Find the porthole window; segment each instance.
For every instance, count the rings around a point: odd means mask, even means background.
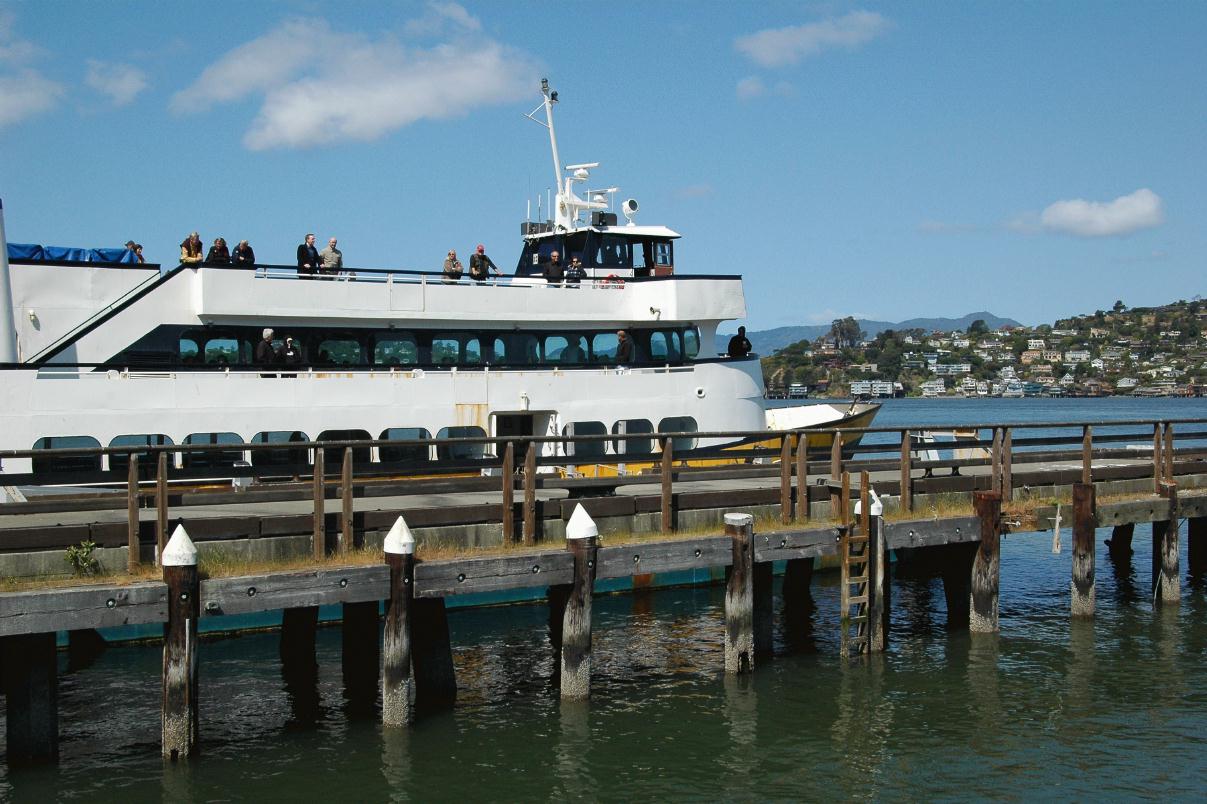
[[[305,433],[298,431],[264,431],[253,435],[250,444],[282,444],[282,448],[251,450],[251,464],[258,468],[270,466],[305,466],[309,464],[309,450],[306,444],[310,441]]]
[[[449,444],[439,445],[437,450],[439,461],[453,461],[474,460],[483,458],[486,453],[486,445],[482,443]],[[475,426],[456,426],[443,428],[437,433],[437,439],[468,438],[485,437],[486,433],[483,428]]]
[[[687,433],[699,431],[696,420],[691,416],[666,417],[660,421],[658,427],[658,433]],[[697,438],[686,436],[681,436],[672,439],[672,450],[677,452],[693,449],[697,442]]]
[[[410,464],[423,463],[429,461],[429,447],[421,444],[408,444],[404,445],[381,445],[378,450],[381,463],[406,463]],[[380,440],[398,441],[431,440],[431,433],[424,428],[390,428],[383,431],[380,436]]]
[[[597,441],[573,442],[564,442],[564,449],[565,455],[578,458],[596,458],[604,456],[606,452],[607,441],[602,439]],[[603,422],[594,421],[568,422],[563,428],[563,435],[568,436],[607,435],[608,431]]]
[[[240,448],[228,450],[183,451],[183,464],[186,469],[225,467],[233,467],[236,462],[243,460],[243,452]],[[210,446],[227,444],[240,445],[244,442],[238,434],[231,432],[190,433],[181,443],[185,445],[201,445]]]
[[[655,451],[654,438],[638,438],[618,439],[613,441],[613,450],[619,455],[647,455]],[[617,435],[623,435],[654,434],[654,426],[649,420],[641,419],[631,419],[616,422],[612,428],[612,434]]]
[[[101,471],[101,454],[93,454],[41,456],[33,455],[32,460],[32,469],[35,474],[51,473]],[[97,448],[101,446],[98,440],[89,436],[55,436],[39,438],[33,446],[32,450],[51,450],[81,448]]]

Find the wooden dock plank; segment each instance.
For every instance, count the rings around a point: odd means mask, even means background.
[[[544,586],[570,583],[573,578],[573,558],[568,552],[561,550],[511,555],[420,562],[415,565],[415,597],[424,598]]]
[[[120,586],[102,585],[51,590],[7,593],[0,596],[0,636],[163,622],[167,620],[167,587],[162,581]]]
[[[886,549],[893,549],[913,547],[925,547],[948,544],[972,542],[980,540],[979,519],[973,516],[928,519],[885,522],[886,542]]]

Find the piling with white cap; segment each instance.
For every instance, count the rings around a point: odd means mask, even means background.
[[[13,313],[13,303],[7,245],[4,224],[3,202],[0,198],[0,363],[18,363],[15,323]]]
[[[724,528],[732,543],[732,565],[725,596],[725,618],[726,622],[724,650],[725,670],[726,674],[745,674],[753,671],[755,658],[754,617],[753,516],[745,513],[729,513],[724,515]]]
[[[163,757],[175,761],[196,754],[199,746],[197,651],[197,625],[200,614],[200,590],[196,548],[183,525],[177,525],[162,554],[163,579],[167,586],[168,620],[164,631],[161,725]]]
[[[567,548],[574,557],[573,582],[566,601],[562,621],[560,689],[562,699],[586,699],[590,692],[593,586],[595,581],[598,547],[598,527],[582,505],[578,503],[566,526]]]
[[[381,682],[382,688],[382,717],[384,726],[405,726],[413,720],[414,694],[414,681],[411,671],[412,654],[411,635],[415,539],[403,517],[399,516],[387,535],[383,546],[386,562],[390,569],[390,594],[387,604],[383,637]]]

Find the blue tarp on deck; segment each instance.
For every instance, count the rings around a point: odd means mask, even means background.
[[[133,252],[124,248],[98,248],[90,249],[71,247],[46,246],[30,244],[7,243],[8,260],[59,262],[63,261],[86,262],[105,264],[137,264],[137,257]]]

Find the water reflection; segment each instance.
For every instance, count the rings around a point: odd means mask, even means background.
[[[554,790],[556,797],[566,800],[590,800],[598,795],[597,783],[591,772],[590,753],[591,745],[590,718],[590,706],[588,701],[578,700],[562,700],[559,708],[558,737],[556,751],[557,780]]]
[[[413,735],[410,727],[381,729],[381,771],[390,802],[406,802],[412,800],[408,792],[412,782],[412,763],[411,756]]]
[[[752,675],[739,675],[725,674],[723,684],[724,695],[723,714],[729,737],[729,747],[721,753],[720,763],[724,770],[723,793],[721,797],[725,799],[738,799],[748,796],[750,791],[755,788],[757,781],[753,776],[756,765],[756,743],[758,728],[758,699]]]

